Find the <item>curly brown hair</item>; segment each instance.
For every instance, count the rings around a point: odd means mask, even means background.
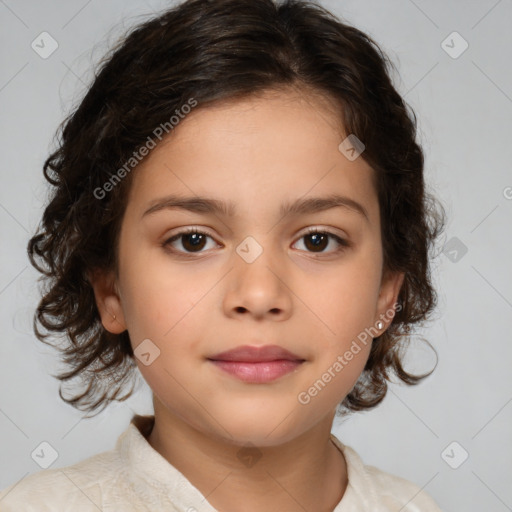
[[[69,370],[54,376],[64,382],[78,376],[86,387],[68,399],[58,390],[61,398],[78,409],[91,412],[113,400],[122,401],[132,395],[134,387],[122,394],[137,368],[128,332],[113,335],[102,326],[89,276],[93,269],[117,270],[119,233],[134,172],[129,172],[107,193],[98,193],[111,182],[140,147],[192,96],[201,108],[223,101],[236,100],[289,85],[333,99],[340,108],[339,114],[346,132],[356,135],[365,145],[363,157],[375,171],[380,210],[384,269],[406,274],[398,298],[397,312],[385,333],[374,339],[368,361],[357,383],[340,405],[345,412],[370,409],[384,399],[391,371],[411,386],[432,373],[412,375],[403,368],[403,354],[413,325],[426,319],[437,304],[437,296],[431,282],[430,252],[445,223],[443,206],[424,189],[424,154],[416,140],[417,118],[394,87],[388,71],[397,69],[371,37],[338,19],[323,7],[310,1],[288,0],[278,4],[272,0],[188,0],[132,28],[101,61],[93,81],[81,103],[58,127],[58,147],[44,162],[44,176],[54,188],[40,225],[27,247],[31,264],[42,273],[47,287],[34,315],[34,330],[38,339],[46,343],[50,333],[62,333],[63,343],[55,344]]]

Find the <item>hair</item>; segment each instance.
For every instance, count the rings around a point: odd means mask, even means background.
[[[396,67],[377,44],[365,33],[342,22],[322,6],[308,1],[288,0],[278,4],[271,0],[188,0],[130,29],[99,63],[92,84],[78,106],[58,127],[58,148],[46,159],[42,171],[53,188],[36,233],[30,240],[27,248],[30,261],[47,284],[34,316],[34,330],[38,339],[59,349],[68,371],[53,376],[64,382],[76,377],[85,385],[68,398],[62,395],[62,383],[58,393],[64,401],[83,411],[103,410],[109,402],[126,400],[133,392],[133,387],[123,394],[137,367],[127,331],[112,335],[102,325],[89,276],[92,269],[117,270],[119,233],[134,172],[125,166],[156,133],[159,126],[169,127],[169,118],[194,98],[200,108],[286,88],[294,88],[332,100],[339,106],[338,116],[347,134],[353,134],[366,145],[361,157],[374,169],[380,211],[384,270],[405,273],[394,318],[386,331],[373,340],[369,357],[360,378],[340,405],[345,413],[373,408],[384,399],[392,373],[411,386],[432,373],[413,375],[404,370],[403,356],[414,325],[426,319],[436,306],[437,296],[431,282],[430,252],[444,225],[444,207],[424,189],[424,153],[416,140],[417,118],[393,86],[389,72]],[[60,332],[63,342],[55,345],[46,339]]]

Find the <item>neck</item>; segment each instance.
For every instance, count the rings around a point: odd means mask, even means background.
[[[334,412],[298,437],[279,445],[260,447],[236,444],[231,440],[200,431],[170,412],[155,400],[155,424],[148,438],[149,444],[190,481],[203,495],[214,508],[224,511],[253,512],[276,510],[283,512],[314,510],[321,512],[332,512],[343,496],[348,482],[346,463],[342,453],[330,439],[330,435]]]

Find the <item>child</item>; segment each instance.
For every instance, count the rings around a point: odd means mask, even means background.
[[[416,140],[416,119],[390,82],[387,58],[367,35],[341,22],[322,7],[305,1],[239,0],[188,0],[134,29],[109,56],[77,110],[64,123],[59,148],[45,161],[44,174],[54,188],[38,233],[30,240],[28,251],[32,264],[46,276],[49,285],[36,312],[36,335],[44,342],[50,332],[64,333],[70,341],[61,349],[71,370],[58,379],[82,378],[86,389],[65,401],[90,413],[131,395],[124,389],[138,368],[153,392],[154,416],[136,415],[113,449],[67,467],[40,471],[1,491],[1,511],[45,510],[281,512],[440,511],[434,500],[414,483],[364,464],[356,452],[331,434],[334,416],[373,408],[383,400],[391,372],[410,385],[426,377],[408,374],[402,365],[404,342],[413,325],[428,317],[437,300],[430,278],[429,252],[443,225],[443,208],[424,190],[424,155]]]

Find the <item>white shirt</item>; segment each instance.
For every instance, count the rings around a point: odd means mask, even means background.
[[[71,466],[44,470],[26,477],[0,492],[0,512],[57,512],[61,511],[80,512],[164,512],[217,512],[197,489],[172,465],[151,446],[145,436],[149,435],[155,417],[135,415],[126,430],[120,436],[113,450],[100,453]],[[347,463],[348,483],[345,494],[332,512],[442,512],[434,500],[414,483],[371,466],[365,466],[358,454],[331,434],[332,441],[342,452]]]

